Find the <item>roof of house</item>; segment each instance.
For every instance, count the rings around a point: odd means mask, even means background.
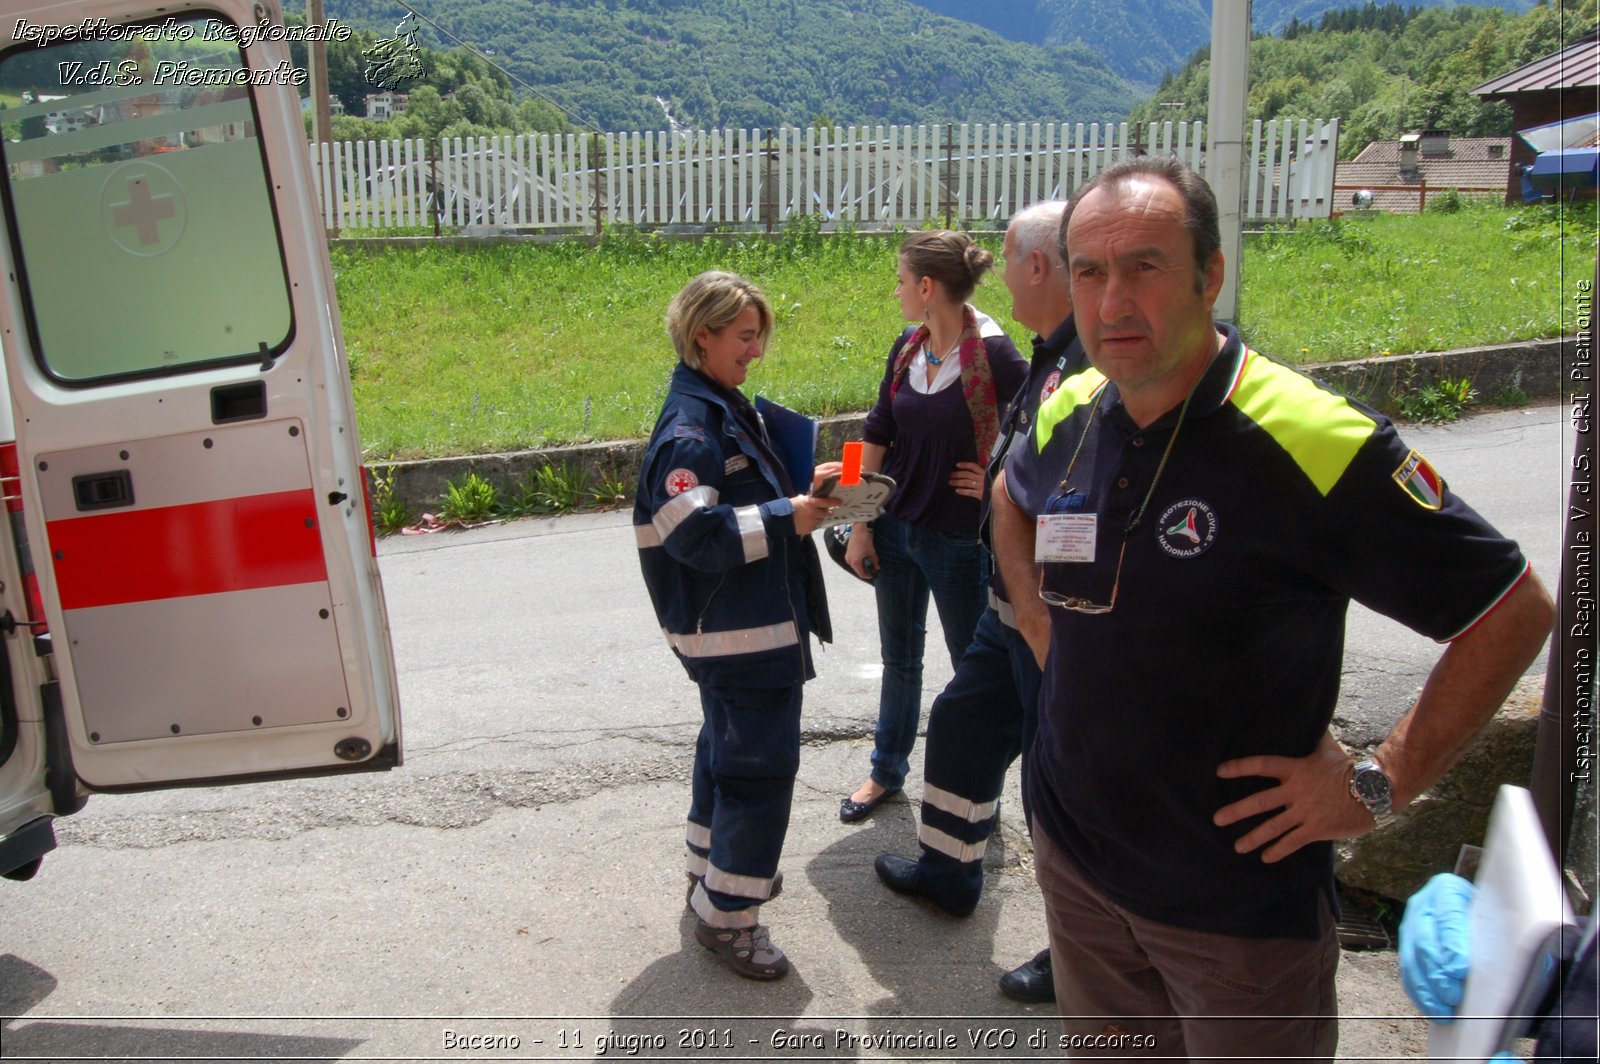
[[[1502,195],[1509,177],[1511,137],[1458,138],[1452,137],[1445,152],[1435,154],[1419,153],[1416,172],[1402,174],[1400,162],[1401,146],[1397,140],[1374,141],[1350,161],[1337,163],[1335,185],[1363,187],[1394,185],[1420,186],[1424,179],[1430,190],[1442,191],[1447,188],[1474,189],[1491,189]],[[1374,208],[1399,213],[1415,213],[1418,208],[1419,196],[1409,191],[1382,191],[1373,189]],[[1350,188],[1335,193],[1337,208],[1343,208],[1349,197]]]
[[[1499,76],[1472,89],[1472,93],[1481,97],[1495,98],[1537,91],[1600,87],[1600,40],[1591,32],[1586,39]]]

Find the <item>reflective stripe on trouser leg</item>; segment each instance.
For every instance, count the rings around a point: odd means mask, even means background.
[[[698,878],[706,875],[709,864],[706,856],[709,852],[711,835],[709,826],[697,823],[693,820],[688,820],[686,830],[686,839],[687,855],[686,872],[693,877]]]
[[[771,897],[774,878],[738,875],[709,864],[704,874],[707,888],[718,893],[765,901]]]
[[[983,888],[982,857],[993,830],[1006,771],[1019,752],[1023,713],[1014,676],[1012,639],[993,610],[986,610],[953,676],[930,710],[925,752],[925,783],[918,835],[923,851],[920,863],[924,885],[935,898],[952,905],[976,902]]]
[[[711,843],[711,829],[709,825],[697,822],[692,819],[687,822],[686,829],[686,844],[692,849],[699,851],[709,851]]]
[[[705,875],[708,865],[707,859],[711,844],[711,823],[715,799],[715,784],[710,771],[709,741],[704,722],[696,741],[691,780],[691,804],[687,819],[685,840],[687,849],[685,870],[691,876],[698,878]]]
[[[752,905],[741,909],[727,910],[716,907],[713,903],[703,881],[694,888],[690,900],[690,905],[698,918],[711,927],[736,929],[754,926],[759,922],[759,905]]]
[[[748,926],[743,923],[716,923],[702,909],[715,909],[725,917],[742,910],[751,910],[770,895],[789,821],[795,775],[799,761],[800,684],[782,688],[726,688],[701,685],[705,723],[703,729],[706,773],[713,804],[710,820],[710,844],[705,877],[692,902],[699,917],[714,926]]]

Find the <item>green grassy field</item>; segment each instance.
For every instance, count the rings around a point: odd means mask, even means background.
[[[902,326],[893,296],[896,239],[870,236],[823,236],[799,226],[774,243],[757,237],[698,242],[614,231],[594,247],[574,242],[387,250],[335,249],[333,258],[363,440],[370,460],[492,452],[648,434],[675,359],[661,322],[671,296],[693,275],[711,267],[735,270],[763,286],[776,311],[775,338],[745,388],[815,416],[864,409],[871,404],[889,345]],[[1558,335],[1577,276],[1592,277],[1596,245],[1592,203],[1578,212],[1470,207],[1451,213],[1347,219],[1249,238],[1242,258],[1241,325],[1252,344],[1286,361],[1323,362]],[[1009,320],[1010,298],[995,270],[973,299],[1024,343],[1027,333]],[[980,238],[999,255],[998,235]]]

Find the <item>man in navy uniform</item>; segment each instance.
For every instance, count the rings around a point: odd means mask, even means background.
[[[1094,368],[1067,382],[1040,408],[1031,445],[1014,447],[993,497],[996,549],[1023,633],[1046,660],[1038,729],[1025,780],[1063,1028],[1096,1050],[1196,1058],[1333,1057],[1337,1041],[1335,905],[1331,840],[1360,835],[1421,794],[1451,766],[1536,655],[1552,624],[1552,603],[1520,552],[1450,491],[1424,457],[1402,444],[1389,421],[1249,349],[1211,314],[1223,277],[1216,203],[1208,185],[1174,160],[1143,157],[1104,170],[1075,194],[1062,228],[1077,329]],[[1328,734],[1341,676],[1344,616],[1352,598],[1448,645],[1415,704],[1371,755],[1356,762]]]

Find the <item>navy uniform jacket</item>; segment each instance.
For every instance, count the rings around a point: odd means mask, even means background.
[[[643,460],[633,519],[643,575],[659,622],[668,641],[695,682],[726,686],[783,687],[814,677],[807,634],[831,641],[821,568],[814,541],[795,533],[789,483],[769,445],[750,431],[733,410],[744,398],[721,389],[682,363],[674,370],[669,391]],[[753,410],[746,410],[749,423],[756,424]]]

